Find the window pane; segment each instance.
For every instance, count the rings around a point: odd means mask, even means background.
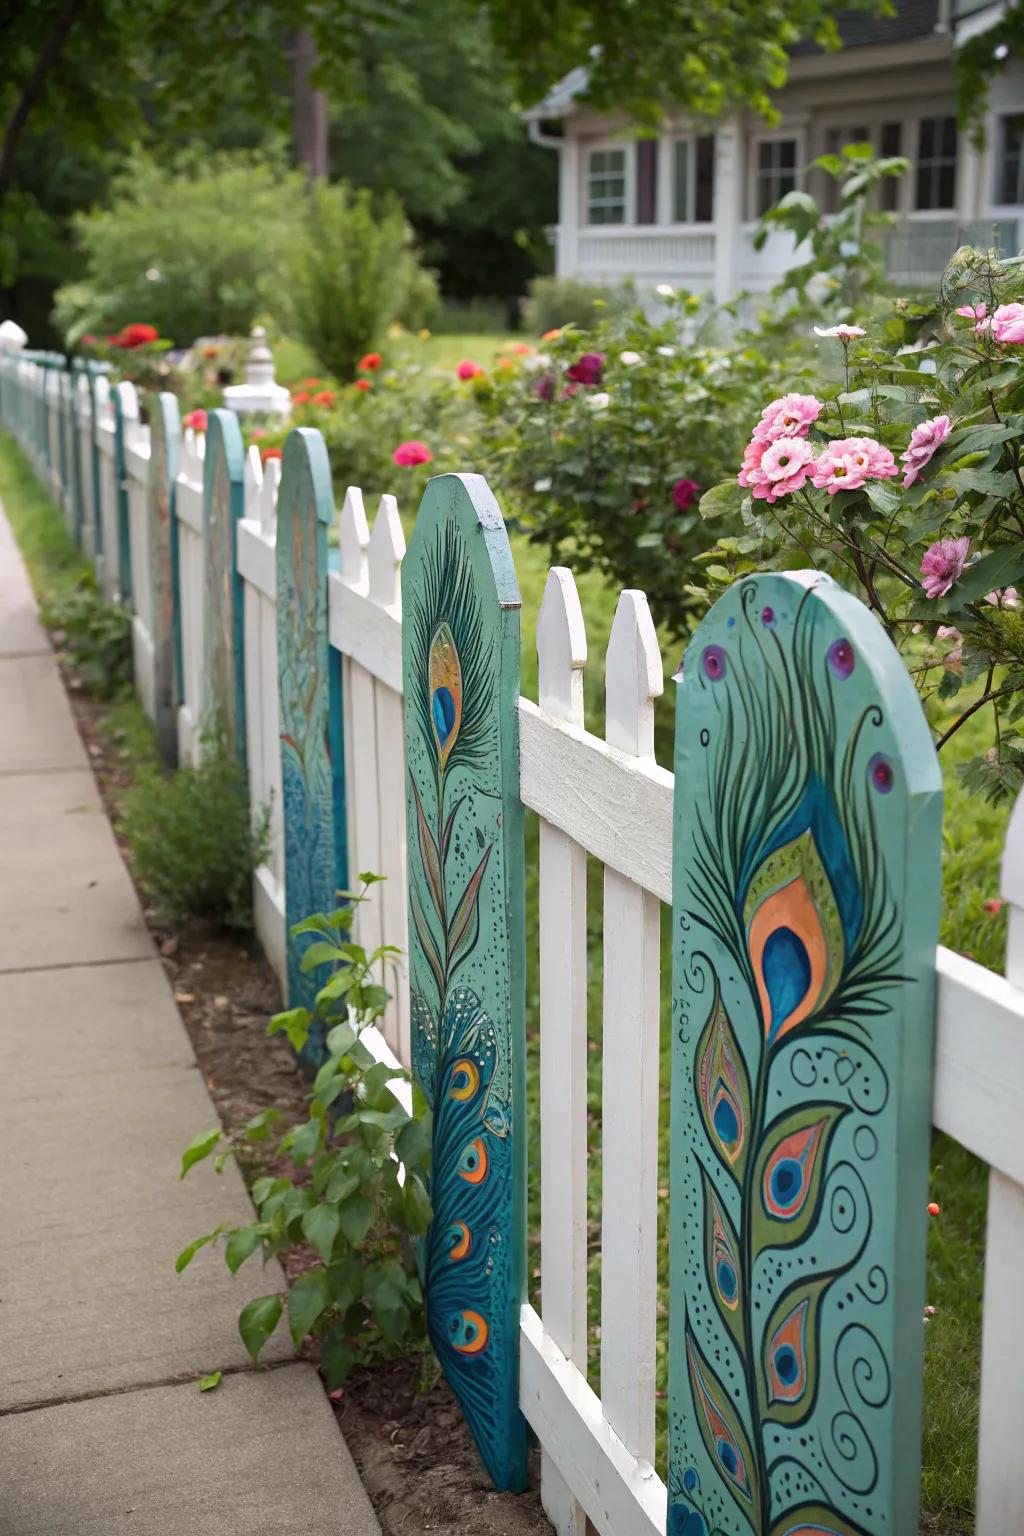
[[[696,140],[696,184],[695,217],[697,222],[712,222],[713,218],[714,151],[715,141],[713,135],[703,135]]]
[[[689,201],[689,160],[690,146],[688,141],[676,141],[674,146],[673,219],[677,222],[688,222],[691,217]]]
[[[955,199],[955,163],[941,163],[938,169],[938,199],[935,206],[942,208],[953,208]]]
[[[772,163],[772,153],[774,146],[773,141],[762,141],[759,145],[759,169],[763,171],[770,170]]]
[[[1024,114],[1003,117],[1001,125],[1001,159],[999,167],[997,199],[1000,203],[1011,204],[1020,203],[1022,194],[1021,178],[1022,148],[1024,144]]]
[[[757,185],[757,216],[759,217],[765,214],[775,201],[773,180],[769,177],[763,176],[758,178]]]
[[[778,178],[777,189],[777,198],[784,196],[795,189],[795,178],[790,172],[785,172]]]
[[[894,157],[901,155],[902,133],[902,124],[898,122],[890,122],[882,125],[880,146],[882,157]]]
[[[916,191],[915,202],[918,210],[927,210],[933,206],[931,198],[931,166],[919,163],[916,169]]]
[[[783,140],[778,142],[779,155],[778,164],[782,167],[788,169],[796,168],[796,142],[792,140]]]
[[[923,119],[919,125],[919,136],[918,153],[921,160],[933,158],[935,150],[934,135],[935,119]]]
[[[956,153],[956,122],[952,116],[941,120],[941,142],[943,155],[955,159]]]

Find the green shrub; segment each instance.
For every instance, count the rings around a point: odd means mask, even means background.
[[[311,190],[300,240],[293,243],[286,302],[295,333],[317,357],[322,367],[343,381],[354,377],[360,357],[379,343],[389,325],[419,307],[422,313],[430,280],[418,264],[413,248],[411,230],[398,203],[389,198],[376,205],[370,191],[319,183]]]
[[[98,698],[113,699],[132,683],[131,613],[127,607],[106,601],[97,587],[94,577],[89,573],[79,577],[74,586],[48,603],[43,610],[44,623],[55,631],[55,639],[79,674],[88,692]]]
[[[313,1026],[327,1054],[313,1084],[309,1120],[291,1127],[278,1141],[274,1174],[283,1154],[299,1173],[298,1183],[286,1175],[257,1177],[250,1188],[259,1218],[242,1228],[219,1227],[189,1244],[175,1262],[180,1274],[201,1248],[225,1235],[225,1262],[232,1274],[254,1253],[264,1259],[309,1245],[321,1261],[299,1275],[287,1298],[288,1323],[295,1349],[311,1334],[318,1342],[323,1373],[330,1389],[342,1385],[353,1365],[425,1345],[424,1305],[412,1240],[425,1234],[432,1212],[426,1184],[431,1138],[429,1113],[409,1116],[388,1085],[410,1075],[377,1062],[359,1036],[383,1013],[389,994],[377,979],[380,964],[399,952],[385,945],[370,955],[350,940],[351,902],[363,900],[372,876],[364,875],[361,894],[340,893],[350,904],[297,925],[292,934],[312,936],[302,968],[330,966],[329,978],[318,994],[315,1013],[297,1007],[272,1019],[267,1033],[285,1032],[296,1051],[304,1052]],[[196,1137],[182,1156],[182,1175],[215,1152],[218,1172],[232,1154],[250,1165],[283,1117],[273,1106],[257,1115],[233,1138],[217,1127]],[[283,1297],[273,1294],[251,1300],[239,1314],[239,1332],[255,1364],[283,1314]]]
[[[541,276],[531,282],[529,295],[524,304],[524,321],[527,331],[538,336],[557,328],[573,325],[586,329],[592,327],[606,312],[619,313],[635,304],[635,294],[631,283],[623,283],[615,287],[587,282],[578,279]]]
[[[249,803],[246,775],[221,730],[212,727],[204,734],[200,766],[183,768],[169,776],[154,770],[144,773],[125,798],[123,828],[132,851],[136,872],[163,912],[170,918],[202,918],[230,928],[248,929],[252,922],[251,884],[254,872],[266,856],[269,842],[269,810],[263,807],[254,814]]]
[[[246,153],[183,158],[168,167],[137,156],[115,182],[109,207],[77,215],[74,228],[86,262],[86,278],[58,291],[54,318],[70,343],[77,343],[83,333],[116,331],[133,322],[147,322],[181,347],[206,334],[247,334],[260,312],[272,308],[279,295],[283,259],[296,243],[302,215],[303,186],[302,177]]]

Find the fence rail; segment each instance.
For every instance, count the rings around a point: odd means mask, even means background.
[[[672,903],[676,778],[653,760],[653,710],[665,673],[644,594],[622,592],[605,661],[606,723],[603,738],[583,724],[583,678],[588,659],[584,617],[570,572],[551,570],[537,627],[539,700],[517,700],[519,800],[539,817],[541,1305],[522,1305],[519,1335],[519,1404],[542,1445],[542,1500],[561,1536],[583,1536],[587,1516],[604,1536],[688,1531],[679,1453],[687,1431],[672,1430],[669,1491],[654,1464],[655,1313],[658,1300],[657,1183],[661,905]],[[1024,1100],[1024,798],[1008,829],[1000,888],[1010,908],[1005,978],[941,947],[936,951],[933,1123],[990,1165],[976,1530],[980,1536],[1005,1536],[1024,1528],[1024,1462],[1016,1447],[1024,1412],[1024,1350],[1017,1325],[1017,1290],[1024,1261],[1024,1145],[1018,1108]],[[370,524],[359,489],[347,490],[327,571],[325,657],[338,676],[331,707],[343,709],[345,820],[338,830],[351,871],[368,868],[389,876],[383,903],[361,918],[364,942],[409,945],[406,910],[409,863],[405,821],[407,738],[403,720],[402,528],[395,499],[384,495]],[[95,566],[105,592],[131,599],[136,687],[149,714],[159,713],[160,646],[150,427],[141,424],[134,389],[68,370],[52,355],[0,353],[0,423],[19,441]],[[244,748],[253,801],[271,807],[271,848],[255,880],[258,936],[283,983],[287,985],[286,893],[290,835],[282,802],[278,601],[280,561],[293,556],[277,547],[281,469],[251,451],[245,462],[236,559],[243,597]],[[171,515],[178,549],[175,609],[182,658],[175,689],[176,739],[182,760],[195,761],[209,684],[205,460],[204,439],[187,430],[178,442]],[[600,1397],[587,1380],[587,858],[604,869],[603,1115]],[[405,970],[374,1048],[384,1061],[412,1065],[416,1032]],[[806,1516],[801,1530],[911,1536],[882,1514],[854,1513],[850,1499],[833,1518]],[[761,1534],[786,1529],[749,1516],[735,1500],[724,1529]],[[697,1449],[707,1483],[710,1453]]]

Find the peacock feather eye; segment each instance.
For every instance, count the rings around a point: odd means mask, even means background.
[[[726,1231],[720,1210],[715,1202],[713,1216],[712,1270],[715,1287],[722,1305],[730,1311],[734,1311],[739,1307],[740,1293],[740,1268],[738,1256],[732,1243],[731,1236]]]
[[[770,1401],[792,1404],[800,1399],[807,1387],[807,1323],[810,1306],[808,1298],[804,1297],[773,1331],[765,1346],[765,1371]]]
[[[462,715],[463,692],[461,664],[452,633],[447,624],[442,621],[435,631],[430,647],[428,673],[431,723],[438,751],[441,769],[445,767],[458,738]]]
[[[449,1225],[446,1232],[446,1238],[448,1258],[452,1262],[461,1262],[469,1253],[472,1241],[470,1228],[466,1222],[460,1219],[455,1219]]]
[[[477,1137],[464,1148],[457,1165],[457,1174],[470,1185],[477,1185],[483,1182],[488,1173],[488,1157],[486,1145],[482,1137]]]
[[[455,1350],[464,1355],[478,1355],[486,1347],[489,1336],[489,1328],[486,1320],[480,1313],[470,1308],[464,1308],[452,1314],[449,1323],[449,1340]]]
[[[820,1145],[827,1121],[823,1119],[794,1131],[779,1142],[766,1161],[762,1178],[762,1197],[767,1214],[778,1221],[791,1221],[801,1212],[809,1195]]]
[[[696,1082],[702,1114],[712,1140],[726,1165],[741,1174],[745,1159],[749,1096],[746,1074],[735,1036],[719,994],[716,992],[715,1006],[698,1048]]]

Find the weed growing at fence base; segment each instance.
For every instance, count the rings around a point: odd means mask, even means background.
[[[53,603],[70,592],[80,580],[91,578],[90,568],[77,549],[62,514],[51,498],[42,490],[28,461],[9,436],[0,431],[0,498],[26,566],[37,598],[42,606]]]
[[[123,829],[132,852],[136,873],[168,918],[203,918],[231,928],[248,929],[252,924],[252,877],[267,854],[269,842],[269,810],[251,811],[245,773],[222,733],[214,730],[204,736],[201,763],[167,776],[155,769],[145,771],[125,799]]]
[[[42,617],[80,676],[87,690],[96,698],[112,699],[131,686],[132,677],[131,612],[124,605],[105,601],[92,575],[79,578],[74,587],[45,604]]]

